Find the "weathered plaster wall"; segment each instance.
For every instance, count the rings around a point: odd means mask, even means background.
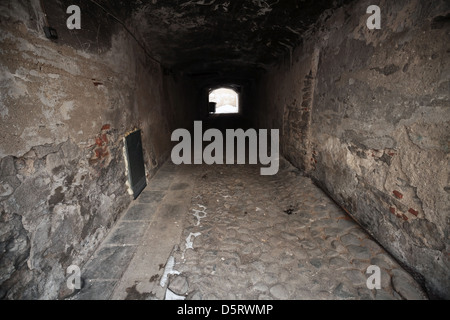
[[[317,49],[310,52],[301,47],[295,50],[295,61],[291,56],[287,57],[285,63],[281,64],[276,70],[260,80],[257,86],[260,93],[257,105],[252,111],[258,115],[254,119],[259,122],[255,126],[262,128],[276,128],[280,130],[280,151],[290,162],[301,169],[305,170],[309,164],[307,160],[310,125],[312,96],[314,91],[315,75],[317,69],[318,55]]]
[[[73,264],[81,266],[104,237],[116,219],[132,200],[127,191],[122,137],[131,129],[140,128],[143,134],[143,146],[148,179],[170,153],[170,133],[174,126],[191,121],[187,110],[193,102],[189,100],[192,90],[186,81],[165,74],[160,66],[148,58],[132,37],[119,26],[113,34],[93,34],[97,37],[110,37],[106,47],[88,51],[64,41],[71,35],[66,32],[64,38],[52,43],[42,33],[42,12],[38,1],[2,1],[0,8],[0,247],[0,298],[13,299],[53,299],[63,297],[66,268]],[[171,99],[173,95],[186,96],[184,101]],[[178,113],[185,117],[177,120]]]
[[[301,167],[401,262],[405,263],[426,286],[431,296],[450,298],[449,225],[450,221],[449,182],[450,68],[449,49],[449,4],[445,1],[405,1],[358,1],[353,4],[322,15],[321,19],[303,39],[303,45],[294,52],[292,61],[274,70],[261,80],[259,126],[278,128],[282,131],[282,153],[297,166]],[[373,3],[381,7],[382,30],[368,30],[366,8]]]

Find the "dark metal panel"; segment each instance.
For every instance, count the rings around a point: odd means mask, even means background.
[[[144,165],[142,144],[141,135],[141,130],[137,130],[125,137],[126,157],[127,155],[128,170],[129,180],[132,191],[133,191],[134,198],[135,200],[146,186],[145,166]]]

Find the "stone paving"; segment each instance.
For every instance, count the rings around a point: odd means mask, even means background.
[[[167,162],[151,180],[145,189],[116,223],[114,227],[91,258],[81,270],[81,274],[83,285],[81,289],[69,297],[69,299],[90,300],[121,299],[164,299],[166,286],[159,286],[157,281],[161,278],[164,267],[174,247],[178,243],[182,230],[182,222],[188,209],[191,190],[190,177],[179,171],[177,167]]]
[[[358,225],[306,177],[282,159],[280,171],[275,176],[260,176],[259,166],[241,165],[217,165],[175,166],[168,162],[117,225],[88,264],[84,274],[85,286],[74,298],[79,299],[191,299],[195,300],[232,299],[426,299],[426,295],[413,278]],[[377,265],[381,271],[381,289],[368,289],[366,283],[369,276],[366,272],[370,265]],[[101,273],[106,264],[111,266],[106,275]]]

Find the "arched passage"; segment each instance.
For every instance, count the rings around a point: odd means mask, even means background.
[[[209,106],[210,106],[209,111],[211,113],[222,114],[239,113],[239,94],[232,89],[226,88],[218,88],[210,91],[208,98]]]

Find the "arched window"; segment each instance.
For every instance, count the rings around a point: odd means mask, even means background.
[[[210,91],[209,97],[210,113],[222,114],[237,113],[239,112],[239,96],[237,92],[231,89],[225,88],[221,88]]]

